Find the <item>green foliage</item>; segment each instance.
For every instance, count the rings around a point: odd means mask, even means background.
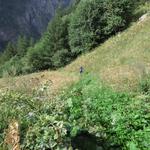
[[[149,13],[150,9],[150,1],[146,0],[139,0],[139,3],[138,3],[136,8],[134,12],[134,16],[135,20],[137,20],[144,14]]]
[[[50,68],[54,69],[58,67],[64,66],[66,64],[70,61],[70,49],[68,43],[68,21],[69,21],[67,16],[62,17],[60,14],[57,14],[55,18],[51,21],[48,27],[46,32],[43,37],[40,41],[41,42],[37,43],[33,49],[29,50],[28,54],[29,62],[32,65],[33,69],[38,70],[46,69]]]
[[[79,3],[79,4],[77,8],[73,14],[72,13],[69,29],[69,37],[71,49],[73,53],[79,54],[86,51],[90,50],[94,47],[101,43],[101,42],[105,40],[111,35],[125,28],[129,22],[129,20],[132,15],[133,5],[134,1],[128,0],[121,1],[119,0],[93,0],[95,1],[89,0],[84,0]]]
[[[150,94],[150,75],[146,75],[140,82],[139,87],[140,92],[142,92],[144,94]]]
[[[69,10],[63,11],[58,12],[55,17],[50,23],[48,27],[46,32],[40,41],[36,44],[34,48],[29,50],[28,55],[29,64],[31,64],[33,70],[44,70],[49,68],[54,69],[61,67],[65,65],[73,59],[79,54],[83,51],[86,51],[94,47],[110,36],[118,31],[122,30],[126,26],[129,21],[128,19],[131,15],[132,9],[132,1],[126,0],[122,2],[116,0],[115,2],[110,0],[105,1],[101,0],[94,1],[84,1],[78,2],[75,5],[71,15]]]
[[[28,64],[25,55],[28,49],[33,47],[34,43],[33,39],[31,38],[28,39],[24,36],[19,36],[16,44],[12,43],[8,43],[7,47],[6,48],[2,54],[1,53],[0,60],[0,77],[6,76],[7,75],[14,76],[19,75],[23,73],[29,72],[31,71],[30,67],[31,68]]]
[[[11,92],[12,93],[2,93],[1,91],[0,101],[1,105],[0,106],[0,145],[3,142],[4,138],[4,129],[7,129],[9,123],[14,119],[18,120],[19,122],[22,126],[22,130],[26,128],[30,123],[31,120],[30,119],[28,114],[30,111],[34,111],[38,110],[39,106],[38,102],[34,103],[34,101],[32,99],[28,98],[27,97],[20,94]]]
[[[16,57],[12,57],[9,61],[5,62],[1,67],[0,65],[0,77],[3,77],[14,76],[18,75],[22,73],[22,69],[23,65],[21,61],[18,57],[14,56]]]
[[[76,142],[76,145],[73,145],[74,140],[77,141],[78,136],[81,131],[87,131],[91,135],[95,136],[95,147],[101,146],[104,149],[128,149],[135,150],[133,149],[147,150],[149,149],[150,137],[150,111],[149,113],[150,104],[147,98],[141,98],[123,93],[115,92],[105,86],[93,76],[89,75],[85,77],[81,77],[81,80],[76,84],[71,87],[65,92],[61,95],[54,98],[50,101],[45,100],[43,99],[38,101],[35,94],[33,98],[27,96],[15,93],[2,93],[0,97],[1,106],[0,107],[2,112],[0,114],[0,128],[1,142],[3,142],[4,136],[4,131],[7,127],[9,122],[13,119],[17,119],[19,121],[21,129],[21,142],[22,148],[27,149],[36,149],[34,150],[43,149],[68,149],[71,145],[78,149],[87,145]],[[84,141],[84,136],[82,134],[82,138]],[[85,136],[85,140],[89,140],[86,138]]]
[[[44,114],[39,117],[38,120],[33,126],[27,133],[26,140],[24,144],[25,149],[30,149],[28,150],[37,149],[44,149],[49,148],[53,149],[60,148],[62,149],[64,146],[62,142],[64,137],[65,139],[67,134],[67,131],[64,125],[63,121],[57,121],[57,117],[56,114],[52,115],[48,115]]]
[[[21,58],[22,57],[26,54],[28,47],[32,46],[33,42],[32,44],[32,41],[28,40],[30,41],[28,41],[27,37],[23,36],[19,36],[17,42],[16,46],[17,52],[17,56]]]
[[[16,49],[13,43],[9,42],[8,43],[5,49],[5,51],[1,54],[0,59],[0,64],[2,64],[9,60],[14,56],[16,55]]]
[[[33,98],[17,93],[13,92],[9,92],[5,93],[1,92],[0,99],[1,106],[0,107],[0,144],[1,146],[4,141],[5,135],[5,130],[11,122],[14,119],[18,121],[20,126],[21,147],[24,149],[36,149],[34,150],[42,149],[51,148],[55,149],[58,148],[62,149],[66,145],[64,144],[66,137],[67,131],[66,126],[64,120],[65,120],[62,112],[62,108],[63,104],[62,102],[58,100],[57,102],[42,100],[38,100],[37,101],[35,93]]]
[[[149,146],[149,134],[150,112],[149,114],[150,103],[145,100],[140,100],[135,98],[130,95],[122,93],[116,93],[109,89],[104,86],[100,85],[95,79],[95,82],[92,78],[88,78],[81,80],[76,86],[72,88],[70,92],[68,92],[66,99],[66,106],[68,106],[68,110],[66,111],[68,114],[68,120],[73,128],[83,129],[88,131],[101,139],[105,139],[109,143],[105,145],[106,150],[112,147],[119,146],[125,149],[129,149],[127,145],[131,142],[139,149],[144,149],[148,150]]]

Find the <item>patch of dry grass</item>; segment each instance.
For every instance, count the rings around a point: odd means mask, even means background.
[[[15,121],[12,121],[9,125],[8,129],[6,133],[5,142],[7,148],[8,146],[8,149],[15,150],[21,150],[20,145],[19,141],[20,143],[19,125],[19,123],[18,122],[14,120]]]
[[[28,75],[12,78],[4,78],[0,80],[0,89],[3,90],[14,90],[20,92],[22,92],[28,94],[32,94],[32,93],[34,90],[39,88],[47,82],[50,81],[52,84],[50,89],[52,93],[56,93],[60,90],[58,89],[64,89],[76,81],[77,81],[78,77],[70,74],[68,75],[67,73],[54,71],[47,71],[43,72],[35,73]]]

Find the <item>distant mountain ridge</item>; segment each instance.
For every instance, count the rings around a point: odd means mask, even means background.
[[[0,51],[4,45],[9,41],[12,41],[16,39],[19,34],[35,37],[38,38],[41,34],[46,28],[48,23],[54,15],[56,8],[60,5],[64,7],[68,6],[72,0],[0,0]]]

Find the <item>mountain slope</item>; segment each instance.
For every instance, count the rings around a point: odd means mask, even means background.
[[[62,1],[56,0],[8,0],[0,0],[0,50],[6,42],[11,40],[15,40],[19,34],[24,34],[28,36],[36,37],[36,38],[40,36],[42,32],[46,29],[47,25],[50,20],[54,15],[55,11],[58,6],[58,5],[62,5],[63,7],[68,6],[71,0],[60,0]]]
[[[92,52],[88,54],[84,55],[80,57],[74,62],[65,68],[66,71],[69,71],[74,72],[78,70],[79,66],[84,66],[85,70],[92,73],[97,74],[102,76],[111,83],[115,82],[114,83],[118,82],[118,86],[124,82],[123,86],[128,83],[127,82],[128,80],[129,84],[133,84],[133,79],[135,83],[138,78],[143,76],[143,75],[149,71],[150,67],[150,21],[149,17],[147,18],[141,22],[135,23],[128,29],[124,32],[117,35],[111,38]],[[129,81],[131,80],[132,82]]]
[[[150,72],[150,19],[148,16],[144,21],[135,23],[128,29],[122,33],[119,34],[111,38],[91,52],[87,54],[82,55],[76,60],[72,63],[64,68],[60,69],[57,71],[46,71],[44,72],[31,74],[29,75],[12,78],[8,78],[0,79],[0,88],[7,88],[14,89],[14,85],[18,89],[24,89],[30,92],[33,87],[36,87],[52,79],[53,84],[52,89],[55,91],[63,87],[66,87],[79,79],[79,70],[80,66],[83,66],[85,71],[90,73],[95,76],[97,76],[113,87],[120,90],[132,90],[136,88],[139,81],[141,79],[145,76],[145,74]]]

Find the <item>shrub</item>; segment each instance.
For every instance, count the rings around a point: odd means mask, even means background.
[[[142,92],[144,94],[150,94],[150,76],[148,75],[147,75],[140,81],[139,88],[140,92]]]

